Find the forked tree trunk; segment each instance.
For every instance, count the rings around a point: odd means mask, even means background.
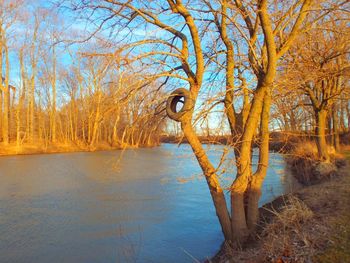
[[[244,243],[249,234],[246,214],[244,197],[252,174],[251,168],[252,146],[252,141],[254,136],[260,119],[266,88],[258,84],[259,85],[254,96],[247,121],[243,133],[239,159],[237,170],[237,176],[231,187],[231,207],[232,223],[231,221],[233,236],[238,244]]]
[[[330,158],[328,152],[326,138],[325,131],[326,127],[327,115],[327,110],[323,109],[319,110],[315,110],[316,126],[315,130],[316,138],[316,142],[318,151],[318,155],[321,161],[328,162],[330,161]]]

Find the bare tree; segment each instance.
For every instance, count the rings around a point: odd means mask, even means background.
[[[316,142],[318,148],[319,158],[324,161],[329,162],[330,158],[328,151],[326,137],[327,117],[333,118],[333,124],[331,126],[335,135],[335,146],[339,150],[338,125],[339,127],[337,106],[342,95],[348,96],[349,87],[347,83],[349,75],[349,64],[347,59],[349,51],[349,35],[344,20],[339,16],[334,15],[333,17],[325,17],[312,29],[300,36],[294,48],[289,57],[285,71],[280,73],[283,74],[282,85],[288,89],[295,89],[296,86],[299,90],[299,96],[306,96],[308,103],[304,101],[303,105],[312,107],[314,113]]]
[[[21,4],[21,1],[2,1],[0,4],[0,79],[1,77],[0,86],[0,102],[3,101],[3,106],[1,102],[0,104],[1,112],[2,135],[3,141],[6,146],[9,142],[10,138],[9,131],[10,133],[10,97],[11,99],[10,90],[10,63],[9,58],[10,46],[10,40],[11,36],[10,32],[12,28],[16,22],[18,15],[18,9]]]
[[[89,16],[96,14],[103,19],[95,20],[98,25],[94,34],[100,30],[110,30],[113,36],[123,36],[122,47],[116,50],[115,54],[126,53],[130,61],[152,68],[152,74],[145,70],[143,78],[159,78],[163,84],[159,87],[181,85],[188,87],[175,90],[168,99],[167,112],[172,119],[181,123],[181,128],[195,155],[206,179],[221,227],[226,241],[241,243],[255,228],[258,217],[258,201],[268,164],[269,118],[271,95],[279,58],[284,56],[303,27],[312,1],[295,1],[292,5],[274,2],[270,5],[267,0],[254,3],[246,1],[164,1],[154,2],[132,1],[106,1],[93,2],[73,1],[73,9]],[[231,198],[231,214],[228,210],[224,194],[224,190],[219,181],[217,170],[210,161],[197,136],[192,117],[198,113],[194,109],[198,96],[206,84],[205,79],[209,67],[213,68],[216,64],[216,73],[223,69],[226,86],[224,101],[226,113],[234,143],[237,167],[237,175],[230,188]],[[259,164],[256,172],[252,173],[252,143],[258,128],[260,132],[259,139],[260,143]],[[255,75],[255,88],[250,90],[245,83],[246,76],[241,72],[245,66]],[[243,101],[242,111],[238,112],[234,104],[234,96],[238,89],[242,91]],[[235,87],[236,78],[242,83],[239,89]],[[246,51],[245,55],[239,54],[235,55],[235,50]],[[181,101],[184,105],[182,109],[176,109]],[[143,31],[140,36],[132,33]],[[219,54],[226,54],[223,59]],[[235,74],[238,69],[239,77]],[[236,58],[240,62],[235,64]]]

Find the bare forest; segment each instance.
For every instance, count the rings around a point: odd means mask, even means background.
[[[20,153],[24,150],[43,151],[52,147],[58,150],[62,147],[68,150],[87,149],[93,150],[98,146],[116,148],[159,145],[159,135],[164,126],[164,115],[161,111],[162,94],[156,83],[144,78],[140,68],[132,67],[127,59],[112,53],[105,56],[94,56],[102,50],[111,51],[111,45],[107,39],[96,40],[92,43],[85,42],[77,47],[71,47],[77,41],[71,38],[76,34],[78,40],[80,32],[76,32],[72,29],[66,30],[67,25],[61,23],[62,16],[58,16],[49,8],[36,6],[36,1],[3,1],[1,5],[0,31],[1,45],[1,53],[0,62],[2,73],[0,104],[0,123],[2,152],[13,151]],[[146,85],[148,90],[139,88]]]

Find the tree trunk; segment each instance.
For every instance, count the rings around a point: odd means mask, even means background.
[[[285,131],[289,131],[291,130],[287,114],[285,113],[282,114],[284,123],[284,129]]]
[[[181,122],[181,126],[184,133],[199,163],[201,167],[207,182],[209,189],[219,221],[226,241],[232,241],[232,233],[231,229],[230,216],[227,207],[225,198],[224,193],[220,185],[214,168],[210,162],[200,142],[193,129],[190,119],[188,119]]]
[[[334,140],[333,132],[332,123],[333,125],[333,121],[332,119],[333,115],[333,111],[332,109],[327,112],[327,118],[326,116],[327,122],[327,129],[325,133],[326,135],[326,141],[328,145],[334,145],[333,138]]]
[[[258,167],[256,173],[252,177],[249,188],[248,193],[247,216],[247,223],[250,233],[254,231],[258,222],[259,216],[259,209],[258,205],[261,194],[261,189],[264,179],[266,175],[268,166],[269,158],[269,118],[271,101],[271,97],[270,90],[268,89],[265,96],[261,115],[260,132],[259,160]]]
[[[2,131],[3,119],[3,92],[0,88],[0,141],[3,137]]]
[[[38,101],[37,114],[38,132],[38,136],[40,144],[42,142],[43,134],[42,120],[41,115],[41,93],[39,90],[38,99],[39,97]]]
[[[339,127],[341,132],[345,132],[346,128],[345,127],[345,104],[346,106],[345,102],[345,98],[343,97],[340,103],[340,112]]]
[[[325,133],[327,116],[327,112],[324,108],[320,110],[315,110],[316,126],[315,132],[316,136],[316,140],[318,152],[318,155],[321,161],[328,162],[330,161],[330,158],[328,152],[327,146],[326,137]]]
[[[333,109],[333,145],[336,151],[339,152],[340,148],[339,130],[339,125],[338,110],[337,103],[335,103]]]
[[[35,77],[33,72],[32,75],[33,73],[31,80],[30,94],[29,101],[29,140],[32,144],[34,141],[34,130],[35,132],[34,125],[34,113],[35,95]]]
[[[0,98],[0,102],[3,102],[3,106],[2,104],[0,104],[0,108],[4,107],[3,108],[1,113],[0,118],[2,118],[1,125],[3,142],[6,146],[9,142],[9,109],[10,107],[9,102],[10,98],[9,91],[9,59],[8,48],[6,44],[6,39],[3,33],[2,26],[0,29],[0,84],[0,88],[2,95],[2,101]],[[5,76],[4,78],[2,74],[3,72],[3,52],[5,52],[6,63],[5,66]]]
[[[20,93],[20,92],[18,89],[18,95],[19,99],[16,112],[16,142],[17,150],[19,149],[21,142],[21,116],[23,101],[23,97],[24,99],[23,92],[21,96]],[[22,87],[24,90],[24,86],[25,86],[23,83]]]
[[[248,237],[248,228],[246,220],[245,207],[245,190],[244,192],[235,190],[231,190],[231,224],[233,239],[236,245],[240,245],[239,246],[245,242],[247,237]]]
[[[348,132],[350,132],[350,108],[348,105],[347,110],[348,127]]]
[[[93,146],[94,145],[97,138],[99,126],[100,126],[100,117],[101,119],[100,112],[100,106],[102,95],[102,91],[98,91],[98,93],[97,106],[94,120],[92,128],[92,135],[91,139],[90,146]]]
[[[116,142],[117,143],[118,140],[118,136],[117,125],[119,121],[120,117],[118,114],[117,117],[115,120],[113,127],[112,143],[113,146]]]
[[[2,44],[4,40],[3,39],[3,35],[2,26],[0,26],[0,129],[1,127],[0,134],[0,139],[3,138],[4,138],[3,129],[3,107],[4,89],[3,72],[3,44]]]
[[[295,132],[296,130],[297,132],[297,123],[294,111],[293,109],[290,113],[290,123],[291,131]]]
[[[3,143],[6,145],[8,145],[9,141],[9,89],[8,87],[4,87],[3,91],[4,96],[3,97],[4,106],[3,113],[3,123],[2,127],[3,137]]]
[[[9,119],[10,111],[10,97],[9,76],[9,72],[10,68],[9,61],[9,53],[8,48],[5,44],[6,69],[5,67],[6,74],[5,72],[5,78],[4,83],[1,83],[2,88],[3,92],[3,100],[4,104],[3,115],[3,122],[2,126],[3,132],[3,142],[6,146],[9,142],[9,130],[10,126],[9,122],[10,118]],[[7,41],[5,40],[3,39],[3,41]]]
[[[237,176],[231,187],[231,200],[232,230],[235,241],[241,244],[245,241],[249,234],[245,209],[244,196],[247,190],[252,174],[251,168],[252,146],[252,141],[255,134],[262,110],[264,97],[265,96],[266,88],[259,83],[254,96],[244,130],[242,141],[240,148],[240,153],[237,170]]]
[[[56,58],[55,45],[53,45],[53,55],[52,53],[53,59],[53,63],[52,82],[52,99],[51,126],[51,139],[52,143],[55,143],[56,141]]]

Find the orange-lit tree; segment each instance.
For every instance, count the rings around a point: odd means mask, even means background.
[[[176,85],[181,85],[186,87],[173,91],[167,101],[167,112],[169,117],[181,124],[181,128],[191,147],[205,176],[225,240],[233,244],[242,243],[254,231],[258,218],[258,203],[261,193],[262,184],[268,167],[269,137],[269,116],[271,100],[271,92],[280,59],[284,57],[301,31],[311,25],[306,18],[311,8],[316,6],[311,0],[287,2],[262,0],[256,1],[183,1],[179,0],[155,1],[72,1],[72,8],[92,19],[97,26],[92,33],[109,30],[110,34],[122,47],[116,49],[115,54],[123,54],[132,62],[145,69],[144,79],[162,79],[160,87]],[[211,162],[198,138],[193,121],[194,117],[198,112],[194,110],[200,92],[206,89],[206,77],[209,69],[219,72],[216,76],[225,80],[224,99],[225,113],[228,121],[235,149],[237,169],[237,174],[230,187],[231,209],[227,207],[223,189],[218,177],[217,170]],[[252,142],[259,129],[259,163],[256,171],[252,171]],[[242,89],[243,106],[240,112],[234,104],[238,89]],[[252,79],[253,85],[249,88],[245,86],[245,80],[248,76]],[[251,73],[243,74],[242,68],[248,68]],[[177,108],[180,102],[184,104],[182,108]],[[237,82],[241,83],[240,87],[234,86]],[[317,8],[322,9],[322,5],[318,4]]]

